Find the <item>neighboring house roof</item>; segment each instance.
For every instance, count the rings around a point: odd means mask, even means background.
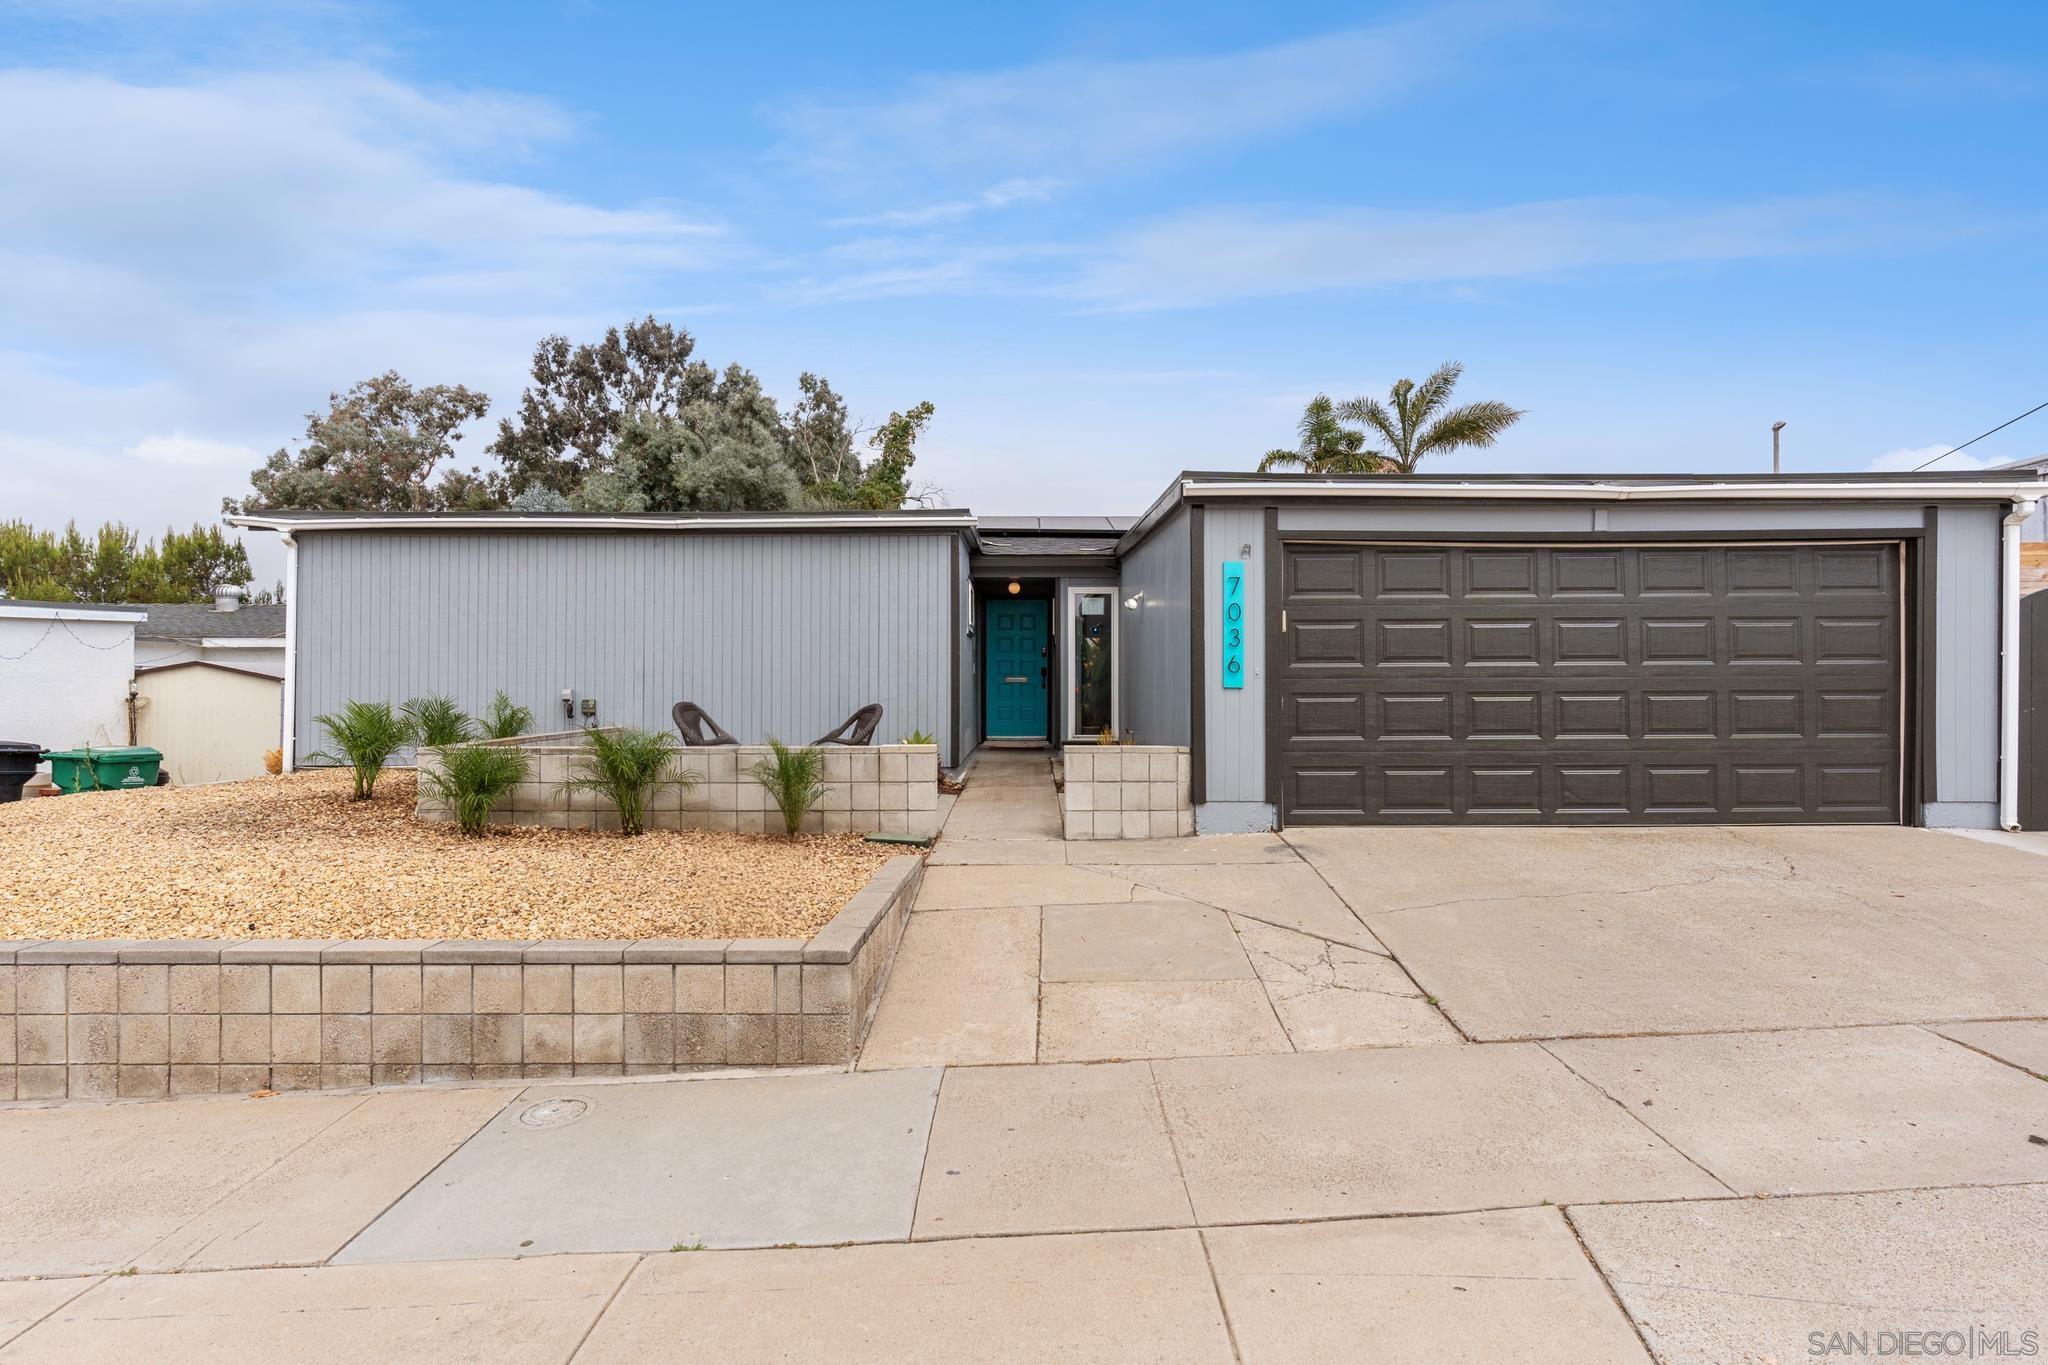
[[[1113,555],[1120,536],[1114,532],[1092,536],[1064,535],[1034,535],[991,533],[984,529],[979,536],[979,544],[986,555],[1034,557],[1088,555]]]
[[[276,675],[251,669],[237,667],[212,661],[188,660],[182,661],[140,666],[135,671],[137,676],[194,668],[208,669],[282,685],[282,679]]]
[[[132,605],[16,599],[0,597],[0,617],[73,621],[134,622],[139,625],[145,614],[145,608]]]
[[[243,606],[233,611],[218,611],[210,604],[150,604],[139,609],[147,611],[147,620],[137,628],[137,638],[188,641],[211,639],[277,640],[281,644],[286,632],[286,608],[282,605]]]
[[[1038,533],[1062,535],[1089,534],[1117,534],[1129,529],[1138,518],[1113,516],[989,516],[977,518],[977,526],[985,541],[990,534],[1021,533]]]
[[[913,526],[935,528],[971,528],[975,522],[971,513],[961,509],[908,508],[876,511],[846,510],[755,512],[603,513],[569,512],[531,512],[507,509],[455,512],[372,512],[280,511],[224,517],[227,524],[246,529],[264,529],[290,533],[313,530],[424,529],[583,530],[803,529],[890,530]]]
[[[2007,471],[2048,473],[2048,454],[1995,467],[1998,470]]]

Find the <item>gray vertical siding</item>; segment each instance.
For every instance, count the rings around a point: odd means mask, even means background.
[[[1122,725],[1142,744],[1188,745],[1190,729],[1191,568],[1190,515],[1184,506],[1175,511],[1121,563],[1120,598],[1127,599],[1142,591],[1144,595],[1136,611],[1119,608]]]
[[[561,690],[598,699],[598,723],[666,728],[674,701],[695,700],[744,742],[776,737],[806,743],[869,701],[886,707],[880,738],[894,741],[921,727],[951,747],[951,595],[958,537],[948,533],[308,531],[299,536],[297,700],[294,727],[299,754],[322,748],[324,737],[311,719],[351,699],[390,700],[443,691],[474,712],[499,688],[535,711],[539,729],[562,729]]]
[[[1996,803],[1998,796],[2001,541],[2003,506],[1944,506],[1937,512],[1935,735],[1934,790],[1939,803]],[[1949,821],[1964,818],[1965,812],[1952,812]]]
[[[1204,638],[1212,643],[1203,662],[1204,711],[1205,797],[1208,802],[1265,802],[1267,798],[1264,766],[1266,729],[1265,546],[1264,509],[1259,506],[1208,504],[1204,512],[1203,591]],[[1246,683],[1242,689],[1224,690],[1218,665],[1220,655],[1222,595],[1220,564],[1241,558],[1246,568]]]

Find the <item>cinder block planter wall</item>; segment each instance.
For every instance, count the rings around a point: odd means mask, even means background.
[[[1069,746],[1064,751],[1063,828],[1067,840],[1174,837],[1194,834],[1190,797],[1191,759],[1187,747],[1122,745],[1101,747]]]
[[[812,940],[480,942],[104,942],[0,943],[0,1100],[78,1099],[329,1088],[455,1080],[657,1073],[726,1065],[849,1064],[858,1050],[920,883],[922,858],[892,858]]]
[[[929,837],[937,832],[937,745],[898,745],[861,747],[821,746],[827,792],[804,822],[804,832],[904,833]],[[752,766],[773,754],[764,744],[684,749],[678,760],[679,769],[697,779],[691,791],[665,787],[652,800],[648,821],[652,828],[728,830],[747,833],[780,832],[783,824],[765,788],[750,774]],[[582,771],[587,732],[579,730],[488,742],[527,749],[534,757],[531,780],[518,786],[493,812],[491,823],[566,828],[616,828],[616,815],[601,796],[563,789],[564,782]],[[423,781],[416,811],[421,820],[446,821],[453,817]],[[418,757],[423,773],[439,764],[438,751],[426,749]]]

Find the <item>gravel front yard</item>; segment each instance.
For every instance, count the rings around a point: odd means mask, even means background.
[[[33,799],[0,807],[0,940],[116,938],[495,939],[808,937],[829,921],[882,863],[902,850],[867,843],[858,835],[806,836],[799,840],[716,832],[649,831],[637,837],[520,827],[495,828],[478,840],[413,818],[416,779],[410,772],[386,772],[371,803],[351,803],[346,772],[315,771],[214,786]]]

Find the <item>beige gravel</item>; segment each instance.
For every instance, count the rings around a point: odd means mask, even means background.
[[[868,843],[859,835],[806,836],[800,839],[701,831],[650,831],[634,838],[591,832],[503,827],[476,839],[412,818],[417,779],[407,771],[386,772],[372,802],[351,803],[346,772],[318,771],[218,785],[33,799],[0,807],[0,940],[119,938],[491,939],[808,937],[825,924],[897,849]]]

